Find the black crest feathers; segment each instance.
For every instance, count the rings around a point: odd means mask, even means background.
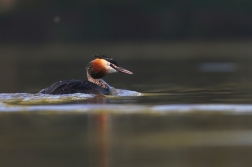
[[[96,58],[103,59],[111,63],[116,65],[117,66],[118,66],[117,62],[112,58],[101,54],[97,54],[93,56]]]

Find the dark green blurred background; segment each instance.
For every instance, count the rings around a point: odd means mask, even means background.
[[[110,0],[106,1],[88,0],[76,0],[72,1],[60,0],[39,0],[35,1],[29,0],[0,0],[0,54],[1,58],[0,69],[0,92],[35,92],[52,83],[59,80],[77,78],[85,79],[85,65],[91,60],[93,54],[102,53],[115,58],[122,66],[136,73],[132,78],[127,77],[126,81],[119,75],[108,78],[112,85],[136,89],[141,87],[133,84],[145,84],[149,77],[156,76],[152,80],[158,80],[164,83],[180,84],[190,80],[186,71],[190,71],[190,76],[197,76],[193,73],[197,67],[197,62],[245,62],[247,67],[240,65],[246,69],[242,73],[251,71],[250,66],[252,51],[251,47],[252,27],[252,1],[245,0],[235,1],[191,1],[183,0],[151,1],[147,0],[135,1],[131,0],[121,1]],[[151,69],[156,72],[150,73],[145,69]],[[176,79],[177,75],[187,80]],[[200,81],[194,85],[200,85]]]
[[[94,42],[134,40],[140,41],[149,40],[170,40],[193,39],[249,39],[252,35],[252,1],[247,0],[233,1],[224,1],[214,0],[210,1],[180,0],[155,1],[145,0],[135,1],[131,0],[121,1],[109,0],[105,1],[89,0],[56,0],[52,1],[48,0],[40,0],[36,1],[28,0],[0,0],[0,10],[1,14],[0,21],[0,34],[2,43],[17,43],[24,42],[28,43],[59,42]]]

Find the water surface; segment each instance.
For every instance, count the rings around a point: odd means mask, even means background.
[[[121,66],[134,72],[134,75],[113,74],[104,78],[114,88],[136,91],[142,93],[137,95],[121,94],[121,96],[102,96],[81,94],[65,95],[44,95],[36,93],[41,89],[59,80],[74,79],[85,79],[85,66],[93,57],[82,57],[79,49],[69,49],[67,53],[62,47],[57,54],[45,48],[32,50],[10,51],[5,49],[6,53],[12,53],[26,55],[22,57],[8,58],[8,66],[3,62],[1,66],[8,74],[1,88],[3,93],[0,93],[0,166],[34,166],[38,167],[51,166],[57,167],[68,166],[100,166],[131,167],[168,166],[179,167],[226,166],[230,167],[243,166],[251,166],[252,144],[252,98],[251,59],[246,49],[237,49],[234,45],[224,52],[220,49],[227,46],[202,47],[201,45],[186,47],[180,46],[176,48],[180,51],[175,52],[174,47],[169,46],[169,52],[165,45],[159,46],[155,53],[149,44],[140,55],[136,54],[137,48],[131,51],[135,54],[129,58],[125,57],[114,57]],[[35,58],[30,55],[36,54],[48,55],[48,60],[44,57]],[[127,45],[125,49],[118,49],[118,53],[129,49]],[[84,47],[86,52],[91,52],[92,48]],[[181,54],[180,58],[176,57],[177,53]],[[94,46],[94,50],[100,49]]]

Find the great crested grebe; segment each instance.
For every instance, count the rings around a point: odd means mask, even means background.
[[[46,88],[42,89],[39,93],[46,94],[71,94],[76,93],[97,94],[101,94],[106,95],[110,94],[111,88],[113,88],[109,85],[103,80],[101,78],[105,76],[106,74],[111,73],[120,72],[128,74],[133,74],[133,73],[121,67],[119,67],[117,63],[111,58],[107,56],[98,54],[93,56],[97,59],[95,59],[87,64],[86,69],[88,81],[80,80],[71,80],[61,81],[57,82]]]

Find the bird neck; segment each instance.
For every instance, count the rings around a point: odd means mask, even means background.
[[[107,84],[104,80],[100,79],[94,79],[89,73],[87,69],[87,77],[88,81],[93,83],[105,89],[110,89],[111,88],[109,84]]]

